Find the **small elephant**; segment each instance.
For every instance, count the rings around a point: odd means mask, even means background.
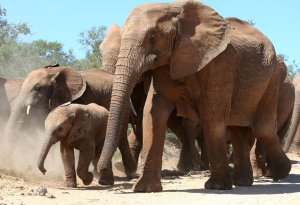
[[[110,106],[110,101],[114,76],[111,74],[103,70],[97,69],[79,72],[69,67],[54,65],[36,69],[29,73],[25,79],[20,90],[11,107],[11,114],[5,128],[5,136],[12,136],[15,134],[16,126],[20,120],[25,121],[26,113],[30,115],[36,115],[35,111],[41,113],[39,122],[43,122],[49,112],[58,106],[68,102],[83,104],[95,103],[109,110]],[[126,175],[130,178],[134,175],[137,167],[136,163],[131,155],[127,139],[127,125],[128,113],[123,116],[125,120],[122,132],[122,137],[118,146],[122,155],[122,160],[124,164]],[[108,178],[106,173],[102,172],[103,174],[101,178],[104,184],[113,184],[113,178]],[[30,127],[37,127],[37,125],[29,122],[29,124],[35,126],[27,126]],[[19,130],[22,135],[24,130]],[[39,126],[43,129],[43,125]],[[129,108],[127,112],[129,113]]]
[[[51,111],[45,121],[45,141],[39,157],[38,166],[39,170],[44,174],[45,174],[44,162],[52,145],[59,141],[61,142],[60,144],[61,156],[65,171],[65,178],[66,176],[65,185],[67,187],[77,187],[76,179],[74,155],[74,148],[80,151],[79,159],[77,169],[77,173],[80,179],[82,179],[84,185],[89,185],[93,179],[93,174],[87,170],[92,160],[95,166],[101,153],[104,141],[108,116],[108,110],[105,108],[94,103],[86,105],[76,104],[70,104],[66,103]]]

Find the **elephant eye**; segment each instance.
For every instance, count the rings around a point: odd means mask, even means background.
[[[42,87],[39,85],[35,85],[33,89],[36,91],[40,91]]]
[[[150,33],[149,31],[149,39],[151,43],[154,43],[156,39],[157,35],[155,31],[151,31]]]

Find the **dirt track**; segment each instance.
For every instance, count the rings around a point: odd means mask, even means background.
[[[75,189],[67,189],[62,187],[62,180],[60,179],[49,181],[39,175],[34,178],[30,178],[14,174],[7,171],[1,170],[0,175],[0,204],[31,204],[102,204],[120,204],[124,205],[129,204],[221,204],[262,204],[267,205],[286,204],[293,205],[300,204],[300,156],[293,154],[288,154],[292,162],[292,170],[289,177],[279,182],[274,182],[269,179],[260,179],[256,181],[252,187],[235,187],[229,191],[216,191],[203,189],[204,183],[208,177],[208,173],[206,172],[185,176],[166,178],[162,180],[164,191],[159,193],[134,193],[130,190],[135,180],[129,181],[124,181],[124,177],[120,176],[113,187],[100,187],[95,180],[91,186],[86,187],[79,183],[79,188]],[[38,186],[46,186],[48,193],[44,196],[38,196],[34,195]],[[165,163],[169,162],[173,159],[168,159]]]

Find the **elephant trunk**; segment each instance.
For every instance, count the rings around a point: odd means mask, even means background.
[[[11,137],[11,135],[13,135],[17,127],[18,129],[18,122],[24,119],[25,112],[25,108],[24,101],[20,95],[15,102],[11,105],[11,113],[5,128],[5,136]]]
[[[46,137],[46,139],[42,147],[42,148],[38,161],[38,167],[40,171],[44,174],[45,174],[46,170],[44,167],[44,162],[52,145],[59,141],[57,138],[51,135],[48,135],[48,137]]]
[[[127,52],[136,50],[137,52],[138,48],[130,48],[125,48],[120,50],[120,54],[118,60],[115,73],[112,93],[109,116],[107,126],[106,136],[102,153],[97,166],[99,173],[107,171],[109,167],[109,164],[116,149],[119,143],[122,131],[122,126],[127,118],[128,110],[129,110],[130,98],[133,88],[142,73],[141,68],[143,64],[138,64],[142,58],[138,55],[131,57],[133,56]],[[135,66],[139,65],[139,67]]]
[[[283,147],[284,152],[288,152],[291,145],[296,134],[297,129],[299,124],[300,118],[300,95],[299,97],[300,90],[297,90],[297,87],[295,90],[295,100],[292,117],[290,127],[287,133],[287,137],[286,135],[285,140]]]

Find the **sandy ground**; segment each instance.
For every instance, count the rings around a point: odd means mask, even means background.
[[[38,171],[30,177],[23,174],[17,174],[11,171],[4,170],[0,170],[0,205],[9,204],[25,205],[44,204],[99,204],[103,205],[108,204],[120,204],[124,205],[131,204],[221,204],[241,204],[245,205],[262,204],[266,205],[270,204],[274,205],[279,204],[300,205],[300,156],[295,154],[289,153],[288,155],[292,162],[292,169],[290,175],[285,179],[279,182],[274,182],[269,179],[263,178],[256,180],[252,187],[234,187],[232,190],[226,191],[204,190],[204,184],[210,174],[207,172],[195,172],[184,176],[166,177],[162,180],[163,188],[163,192],[157,193],[132,193],[131,188],[135,180],[127,181],[120,172],[114,171],[117,176],[115,185],[111,187],[98,186],[96,179],[90,186],[84,186],[79,183],[79,187],[75,189],[67,189],[62,186],[63,180],[61,176],[51,178],[42,176]],[[168,157],[164,156],[164,168],[174,169],[178,158]],[[39,196],[43,191],[41,186],[45,186],[47,193],[43,196]]]

